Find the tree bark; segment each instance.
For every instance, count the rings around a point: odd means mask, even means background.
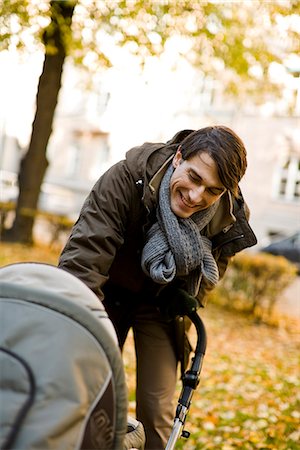
[[[36,102],[36,111],[32,129],[31,139],[27,152],[21,161],[19,173],[19,196],[17,202],[15,219],[11,229],[4,231],[3,236],[4,240],[29,244],[33,244],[33,228],[41,186],[48,166],[48,162],[46,154],[48,142],[52,131],[52,125],[60,88],[64,62],[66,55],[66,47],[64,39],[64,34],[61,24],[62,19],[65,26],[70,27],[75,6],[75,2],[63,1],[51,1],[51,22],[45,31],[44,35],[45,53],[43,68],[39,81]],[[52,51],[48,53],[47,46],[51,45]]]

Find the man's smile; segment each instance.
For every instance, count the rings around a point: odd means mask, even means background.
[[[187,160],[183,160],[180,150],[177,151],[173,159],[174,171],[171,178],[170,185],[170,194],[171,208],[174,214],[182,218],[187,218],[199,211],[209,207],[218,200],[225,190],[219,178],[217,167],[215,161],[205,152],[192,157]]]
[[[181,192],[179,192],[181,199],[183,203],[187,208],[191,208],[191,209],[195,208],[199,206],[198,204],[194,205],[191,205],[185,198]]]

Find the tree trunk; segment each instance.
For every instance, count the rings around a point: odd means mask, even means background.
[[[63,20],[64,26],[70,27],[75,6],[75,2],[57,1],[51,1],[51,22],[44,34],[45,52],[45,56],[42,73],[39,80],[36,102],[36,112],[33,124],[31,139],[27,152],[21,162],[19,174],[19,195],[16,208],[16,214],[14,222],[11,229],[5,231],[3,235],[4,240],[29,244],[33,243],[33,229],[40,190],[48,164],[46,153],[48,143],[52,130],[52,124],[60,88],[64,61],[66,56],[65,35],[61,27],[61,21]],[[51,53],[47,51],[47,45],[51,45],[52,49]],[[52,51],[54,46],[55,52]]]

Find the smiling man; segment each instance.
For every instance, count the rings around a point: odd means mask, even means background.
[[[137,362],[136,408],[137,418],[144,424],[146,435],[146,450],[157,450],[164,449],[171,431],[174,415],[173,400],[177,378],[177,365],[180,361],[184,370],[190,349],[181,316],[204,305],[207,292],[213,288],[224,274],[230,257],[243,249],[256,244],[256,238],[248,222],[248,210],[238,185],[247,167],[246,152],[243,142],[232,130],[223,126],[212,126],[195,131],[187,130],[179,132],[168,143],[146,143],[127,152],[126,158],[109,169],[98,181],[87,198],[60,258],[59,266],[75,275],[90,287],[103,303],[115,327],[121,349],[125,342],[129,329],[133,330]]]
[[[217,201],[226,190],[220,180],[216,163],[208,153],[201,153],[191,157],[188,161],[183,160],[180,148],[174,156],[173,163],[175,170],[171,178],[170,184],[171,208],[174,214],[181,218],[185,218],[189,217],[196,212],[207,208]]]

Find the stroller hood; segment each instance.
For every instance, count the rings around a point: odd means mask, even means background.
[[[127,394],[122,360],[114,329],[103,306],[92,292],[80,281],[69,273],[50,265],[35,263],[20,263],[0,268],[0,326],[1,350],[0,355],[1,375],[0,448],[29,450],[76,449],[122,449],[127,426]]]

